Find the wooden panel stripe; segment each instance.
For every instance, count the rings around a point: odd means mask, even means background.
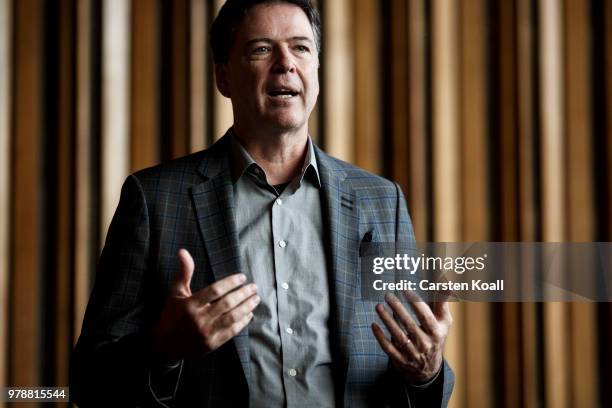
[[[457,6],[456,2],[448,0],[434,0],[433,5],[433,43],[432,47],[433,57],[433,125],[434,179],[435,239],[441,241],[455,241],[460,239],[460,181],[459,177],[460,171],[459,159],[461,152],[459,132],[458,99],[458,37]]]
[[[73,149],[74,123],[74,100],[73,96],[74,60],[74,31],[73,0],[61,0],[59,7],[59,28],[58,89],[58,101],[57,158],[57,190],[55,195],[57,206],[56,218],[55,245],[56,266],[54,299],[55,307],[51,310],[55,311],[54,343],[55,347],[54,360],[54,379],[56,384],[68,384],[69,361],[72,339],[72,321],[66,317],[71,315],[72,295],[71,290],[72,268],[73,205],[72,196],[74,181],[72,163],[74,155]]]
[[[369,171],[380,174],[382,170],[381,153],[382,144],[381,123],[380,67],[379,63],[380,41],[378,24],[380,20],[378,5],[370,0],[356,0],[353,5],[353,12],[352,37],[354,38],[353,51],[355,57],[354,66],[354,79],[355,123],[354,128],[355,164]]]
[[[431,203],[429,203],[429,192],[431,176],[431,162],[428,149],[428,118],[427,113],[429,109],[427,87],[427,24],[425,12],[425,2],[421,0],[408,1],[408,25],[409,30],[408,47],[408,85],[409,93],[408,97],[409,115],[408,131],[409,139],[409,184],[406,194],[415,233],[417,240],[426,241],[431,240],[429,233],[429,223],[431,216]]]
[[[533,99],[535,82],[533,76],[535,60],[533,54],[533,48],[535,40],[533,6],[531,0],[517,0],[516,6],[517,84],[517,95],[519,174],[518,180],[519,186],[519,240],[528,242],[537,240],[537,229],[535,217],[537,210],[535,183],[537,172],[535,164],[534,139],[536,133],[534,127],[534,109],[535,103]],[[520,306],[521,320],[520,324],[522,352],[520,357],[521,369],[521,386],[522,392],[520,396],[522,405],[527,408],[541,407],[542,391],[540,387],[539,376],[541,364],[541,354],[538,348],[538,323],[537,319],[538,309],[537,305],[533,303],[524,303]],[[533,265],[523,265],[523,270],[528,271]]]
[[[462,211],[463,231],[461,239],[467,241],[484,241],[489,240],[487,187],[489,171],[487,167],[488,147],[486,135],[487,127],[487,107],[485,90],[487,86],[486,59],[486,36],[485,2],[478,0],[460,2],[459,16],[461,20],[460,28],[461,50],[460,60],[461,84],[461,142],[462,154],[461,167],[463,207]],[[494,405],[493,371],[490,357],[492,346],[490,321],[491,321],[491,305],[486,303],[468,303],[464,306],[466,317],[463,328],[465,332],[465,346],[467,350],[480,350],[475,353],[465,353],[465,368],[467,392],[465,404],[469,407],[484,407]]]
[[[227,130],[233,123],[233,112],[230,100],[222,95],[217,89],[215,84],[213,91],[213,136],[213,140],[217,140],[223,136]],[[217,15],[220,8],[225,2],[225,0],[213,0],[214,16]]]
[[[76,129],[75,152],[75,207],[74,234],[75,238],[74,257],[74,301],[73,320],[74,324],[73,343],[77,340],[81,327],[89,292],[92,261],[93,257],[91,241],[95,239],[92,231],[93,227],[91,213],[93,204],[91,195],[92,169],[91,141],[92,135],[92,80],[91,76],[92,66],[92,38],[91,34],[92,14],[91,0],[79,0],[76,5],[77,9],[76,66]]]
[[[160,111],[160,92],[159,79],[160,47],[159,43],[160,17],[159,1],[143,0],[133,0],[132,4],[133,10],[138,11],[131,14],[132,33],[130,51],[131,51],[130,66],[131,71],[130,90],[130,167],[131,172],[157,164],[160,160],[160,144],[159,129],[161,123],[159,119]]]
[[[350,11],[351,5],[349,0],[326,1],[323,5],[324,20],[323,39],[325,43],[325,64],[323,64],[326,88],[323,93],[325,114],[324,133],[326,151],[330,154],[343,160],[351,162],[354,158],[354,125],[353,62],[351,36]]]
[[[389,95],[391,99],[389,108],[392,112],[391,119],[391,128],[390,142],[393,147],[390,159],[392,163],[392,177],[402,188],[408,196],[410,171],[409,163],[406,159],[409,151],[408,144],[408,124],[407,115],[409,87],[408,81],[408,38],[407,21],[408,15],[407,2],[402,0],[391,0],[390,21],[391,26],[390,35],[390,68]]]
[[[565,16],[565,80],[567,92],[565,102],[565,117],[567,121],[567,181],[568,237],[570,241],[594,241],[594,214],[595,214],[592,165],[592,140],[590,80],[590,40],[589,11],[590,3],[585,0],[567,0]],[[596,313],[594,305],[583,303],[570,304],[571,314],[571,340],[572,406],[597,406],[599,393],[597,372],[598,366]],[[570,272],[569,279],[580,279],[582,285],[589,284],[584,276]],[[590,285],[594,288],[595,282],[591,281]]]
[[[565,224],[563,220],[565,215],[563,173],[564,151],[563,146],[564,136],[563,113],[562,105],[564,94],[562,75],[562,66],[563,62],[561,38],[562,14],[561,4],[553,0],[544,0],[539,3],[540,39],[540,91],[541,95],[540,110],[542,125],[542,205],[543,239],[547,241],[563,241],[565,237]],[[559,303],[546,303],[544,307],[545,392],[546,406],[563,408],[571,406],[571,390],[568,355],[569,349],[567,336],[559,336],[559,333],[567,333],[569,329],[567,320],[568,312],[567,304]]]
[[[198,151],[206,147],[208,138],[207,131],[208,114],[207,109],[207,84],[209,67],[207,62],[208,38],[208,12],[205,0],[191,0],[190,21],[190,76],[191,80],[190,89],[190,140],[189,151],[192,152]]]
[[[433,240],[438,241],[459,241],[461,232],[460,217],[460,191],[461,185],[459,159],[461,150],[459,129],[458,102],[458,3],[451,0],[434,0],[432,4],[432,37],[433,133],[433,175],[434,201],[433,205],[434,233]],[[467,389],[465,363],[464,305],[460,303],[451,303],[451,310],[455,323],[447,340],[446,355],[456,374],[456,383],[449,407],[464,407]]]
[[[171,81],[172,86],[171,90],[172,100],[171,105],[172,119],[171,134],[165,135],[171,139],[169,145],[171,149],[170,158],[175,158],[183,156],[188,153],[191,138],[190,131],[190,113],[189,104],[190,92],[189,88],[190,84],[189,39],[190,29],[189,25],[190,21],[189,15],[190,9],[189,0],[174,0],[170,2],[172,10],[171,59],[171,72],[172,76]]]
[[[120,190],[129,168],[129,83],[130,5],[131,1],[119,0],[104,0],[102,4],[103,46],[102,65],[103,86],[102,95],[102,159],[101,234],[102,243],[119,200]]]
[[[40,380],[41,366],[41,332],[40,317],[41,305],[40,270],[41,254],[40,243],[38,239],[41,220],[39,204],[41,197],[41,140],[42,88],[40,67],[42,63],[42,3],[35,0],[23,0],[15,3],[15,48],[14,85],[18,92],[14,92],[15,117],[13,139],[14,147],[13,151],[12,238],[10,348],[10,371],[9,384],[17,386],[38,385]]]
[[[10,262],[9,253],[9,244],[10,224],[9,220],[11,163],[9,153],[11,144],[10,139],[12,110],[11,99],[12,82],[11,59],[12,25],[12,7],[11,0],[0,0],[0,217],[1,221],[0,226],[0,332],[9,334],[8,318],[9,294],[8,288],[9,284],[9,266]],[[8,357],[7,353],[9,336],[3,334],[0,338],[0,384],[8,384],[7,375]]]

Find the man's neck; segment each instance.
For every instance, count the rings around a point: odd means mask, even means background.
[[[274,185],[281,184],[289,182],[298,175],[304,163],[308,146],[308,135],[307,128],[301,129],[296,132],[283,132],[275,133],[257,134],[240,129],[235,126],[234,131],[239,141],[257,163],[265,171],[269,184]]]

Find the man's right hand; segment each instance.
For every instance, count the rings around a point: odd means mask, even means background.
[[[182,267],[170,290],[169,295],[159,321],[153,329],[153,350],[168,364],[187,358],[200,356],[215,350],[240,332],[253,318],[253,311],[260,301],[255,283],[243,286],[247,277],[242,274],[234,274],[212,284],[194,293],[191,292],[190,284],[194,271],[194,260],[186,249],[180,249],[178,255]]]

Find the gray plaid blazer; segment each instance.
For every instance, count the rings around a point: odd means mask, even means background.
[[[162,165],[140,171],[128,177],[122,189],[121,199],[108,232],[79,340],[72,356],[70,383],[72,399],[81,406],[147,406],[236,407],[248,406],[248,387],[250,372],[248,328],[214,352],[197,359],[183,361],[180,367],[159,376],[152,385],[151,374],[159,367],[150,350],[149,332],[161,312],[169,286],[179,269],[177,249],[187,248],[197,264],[191,285],[194,292],[228,275],[240,272],[239,247],[234,215],[235,208],[229,162],[229,139],[227,135],[208,149]],[[315,148],[320,173],[329,265],[332,346],[337,406],[354,407],[401,406],[446,406],[454,383],[453,373],[446,363],[435,383],[423,390],[404,386],[371,332],[371,323],[377,319],[373,302],[361,299],[358,257],[360,244],[365,241],[380,242],[414,241],[413,231],[402,192],[396,184],[336,159]]]

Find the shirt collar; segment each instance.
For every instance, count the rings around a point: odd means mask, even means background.
[[[256,162],[240,142],[236,136],[232,128],[231,135],[230,162],[232,178],[232,182],[235,183],[246,173],[253,175],[259,181],[268,185],[265,172]],[[320,189],[321,185],[313,142],[309,136],[306,156],[302,167],[300,173],[297,178],[300,185],[305,176],[310,177],[311,181]],[[308,173],[312,176],[307,176]]]

